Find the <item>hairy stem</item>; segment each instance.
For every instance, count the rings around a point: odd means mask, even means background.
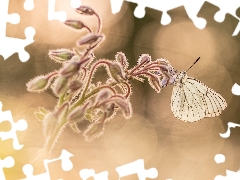
[[[117,83],[115,82],[113,83],[111,83],[111,84],[98,87],[93,90],[88,94],[84,97],[83,97],[72,106],[69,110],[70,112],[78,106],[82,104],[83,104],[83,102],[97,93],[102,89],[107,88],[114,92],[115,93],[114,89],[112,88],[111,87],[111,86],[115,86]]]
[[[57,126],[55,130],[51,136],[51,137],[48,138],[46,143],[44,147],[44,148],[47,152],[51,152],[51,150],[53,147],[58,138],[58,137],[60,134],[60,133],[63,129],[67,123],[67,121],[66,117],[68,113],[68,108],[67,108],[64,113],[64,114],[60,120],[59,119],[59,124]]]

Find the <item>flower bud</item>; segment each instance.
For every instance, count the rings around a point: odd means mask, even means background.
[[[45,90],[49,87],[50,83],[51,80],[49,76],[46,76],[43,75],[39,76],[31,80],[26,84],[27,88],[28,91],[33,92],[39,92],[39,93],[44,91]]]
[[[125,80],[125,74],[121,65],[117,62],[113,62],[109,64],[109,76],[113,78],[115,81],[120,82],[123,80]]]
[[[164,58],[159,59],[155,60],[160,64],[168,66],[169,65],[169,61]]]
[[[50,58],[56,62],[61,63],[63,63],[71,59],[76,55],[73,51],[66,49],[58,49],[56,50],[50,50],[48,54]]]
[[[151,60],[151,56],[150,56],[147,54],[142,54],[139,58],[137,62],[139,65],[143,65],[149,63]]]
[[[123,67],[128,68],[129,64],[126,57],[124,53],[120,52],[118,52],[115,56],[115,60],[119,62],[119,63],[123,65]]]
[[[70,92],[74,92],[80,89],[83,85],[83,83],[79,80],[74,80],[69,84],[69,88]]]
[[[91,124],[83,134],[85,137],[86,141],[91,141],[96,138],[103,134],[104,130],[105,130],[104,127],[104,123],[100,122],[95,122]]]
[[[76,41],[78,42],[76,42],[77,46],[79,46],[88,44],[90,45],[94,43],[95,44],[99,43],[102,39],[103,37],[103,35],[99,34],[90,33],[80,39]]]
[[[106,118],[110,119],[114,117],[115,113],[115,104],[113,103],[109,103],[107,104],[106,104],[105,108]]]
[[[67,89],[68,85],[67,82],[68,84],[68,79],[66,77],[62,76],[58,76],[53,84],[52,88],[53,92],[56,96],[59,96],[63,94]]]
[[[125,118],[130,118],[132,114],[132,109],[131,104],[129,100],[123,97],[122,98],[120,97],[114,97],[113,101],[115,105],[121,109]]]
[[[80,68],[80,63],[75,61],[71,61],[64,65],[62,69],[60,69],[60,74],[65,77],[67,78],[72,76],[77,73]]]
[[[66,25],[75,29],[79,29],[77,30],[84,28],[85,26],[81,21],[75,20],[67,20],[63,23]]]
[[[105,88],[105,89],[100,90],[97,95],[95,99],[95,104],[99,103],[111,97],[113,94],[110,90]]]
[[[85,105],[76,107],[68,116],[67,118],[70,124],[73,123],[80,122],[84,120],[85,118],[85,113],[86,109],[90,103],[90,102],[86,103]]]
[[[76,12],[80,14],[87,15],[91,15],[95,14],[94,10],[91,8],[87,6],[82,6],[84,5],[80,6],[79,8],[76,8]]]
[[[148,79],[150,86],[158,93],[160,93],[161,89],[161,87],[165,86],[163,85],[165,84],[161,84],[165,82],[163,82],[161,83],[159,78],[157,76],[153,75],[151,76],[149,76]]]

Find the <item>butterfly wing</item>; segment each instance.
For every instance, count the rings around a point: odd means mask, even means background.
[[[205,117],[214,117],[220,115],[223,109],[224,110],[227,106],[227,104],[224,98],[213,90],[205,85],[200,81],[196,79],[189,77],[187,77],[185,82],[180,83],[179,81],[173,88],[173,90],[171,100],[171,109],[174,115],[174,116],[183,121],[190,122],[198,121],[199,120]]]

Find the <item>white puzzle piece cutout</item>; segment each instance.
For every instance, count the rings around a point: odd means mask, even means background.
[[[131,163],[120,166],[116,168],[117,173],[118,171],[119,176],[119,180],[120,180],[121,177],[130,176],[128,175],[137,174],[139,179],[140,180],[146,180],[146,178],[148,178],[153,179],[158,177],[158,172],[156,168],[151,168],[147,170],[145,169],[144,165],[144,161],[142,158]]]
[[[0,51],[0,55],[2,55],[4,59],[5,60],[12,55],[17,52],[19,57],[20,61],[25,62],[30,58],[30,55],[26,52],[24,48],[30,44],[34,42],[33,38],[35,34],[35,30],[33,27],[29,27],[25,28],[25,33],[26,39],[21,39],[9,37],[6,37],[6,23],[8,22],[12,24],[18,24],[20,20],[20,18],[18,14],[10,14],[9,16],[8,12],[9,0],[1,0],[0,3]]]
[[[0,132],[0,137],[3,141],[9,139],[13,139],[13,147],[15,150],[19,150],[22,149],[23,145],[20,145],[18,139],[16,132],[17,131],[22,131],[26,130],[28,126],[27,121],[23,119],[19,120],[16,122],[14,122],[12,116],[11,111],[2,111],[2,104],[0,101],[0,123],[4,121],[8,121],[11,125],[12,126],[10,131],[6,132]]]
[[[6,180],[3,170],[3,168],[9,168],[13,167],[15,163],[14,159],[10,156],[7,157],[2,160],[0,158],[0,179],[2,180]]]
[[[46,172],[41,174],[35,175],[33,175],[33,170],[34,170],[32,165],[30,164],[25,164],[22,169],[24,174],[25,174],[26,178],[21,180],[51,180],[50,178],[50,174],[49,170],[48,165],[49,164],[56,161],[61,161],[61,166],[64,171],[69,171],[73,168],[73,164],[70,159],[73,155],[69,152],[68,151],[63,149],[60,156],[58,158],[52,159],[50,160],[46,159],[43,161]]]

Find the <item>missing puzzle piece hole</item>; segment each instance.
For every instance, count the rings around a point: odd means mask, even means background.
[[[32,175],[33,174],[33,170],[34,170],[32,165],[30,164],[25,164],[22,168],[23,173],[27,176]]]
[[[27,27],[25,30],[24,35],[25,33],[26,38],[29,42],[33,42],[34,41],[33,38],[36,32],[34,28],[32,27]],[[23,62],[27,62],[25,61],[29,60],[30,56],[28,52],[24,51],[18,53],[20,54],[18,55],[20,60]]]
[[[15,163],[14,159],[12,158],[14,157],[9,156],[7,157],[2,160],[0,158],[0,163],[0,167],[9,168],[13,167]],[[4,166],[1,165],[2,163]]]
[[[25,0],[24,4],[24,8],[25,10],[30,11],[34,9],[34,0]]]
[[[81,3],[81,0],[71,0],[71,6],[72,8],[76,8],[80,7]]]
[[[225,156],[222,154],[216,154],[214,158],[214,159],[217,164],[224,163],[225,161]]]
[[[26,121],[27,120],[21,119],[16,122],[17,130],[19,131],[23,131],[27,129],[28,127],[28,125]]]
[[[7,19],[7,23],[8,22],[12,24],[18,24],[20,22],[20,18],[19,14],[15,13],[11,14],[5,17]]]
[[[146,12],[145,11],[145,7],[140,5],[139,5],[135,8],[134,12],[134,16],[138,18],[143,18],[144,17]]]
[[[163,12],[161,20],[161,24],[164,25],[166,25],[170,24],[171,20],[171,17],[165,12]]]
[[[224,21],[225,18],[225,14],[223,12],[219,11],[214,15],[214,19],[218,22],[220,23]]]
[[[192,19],[195,26],[199,29],[204,29],[205,28],[207,23],[205,19],[201,18],[194,18],[196,19]]]

